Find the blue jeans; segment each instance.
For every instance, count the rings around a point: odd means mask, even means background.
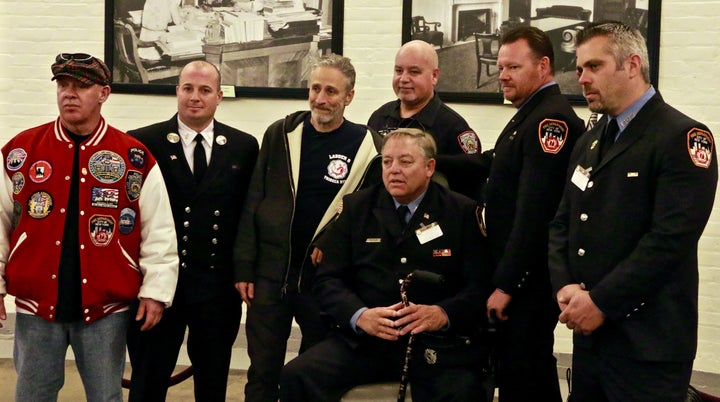
[[[16,391],[16,402],[32,402],[57,401],[59,391],[64,383],[64,367],[67,348],[71,346],[76,360],[76,364],[85,389],[87,402],[104,401],[123,401],[121,382],[125,364],[126,333],[129,320],[129,311],[112,314],[88,325],[79,320],[71,323],[54,323],[33,315],[17,313],[14,343],[14,362],[18,377]]]

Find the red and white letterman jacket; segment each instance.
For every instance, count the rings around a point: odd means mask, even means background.
[[[138,140],[108,125],[102,118],[97,128],[79,145],[78,226],[83,319],[88,324],[109,314],[127,309],[130,302],[137,297],[147,297],[170,305],[176,288],[178,264],[176,238],[168,196],[159,168],[151,154]],[[58,293],[58,276],[63,234],[72,173],[75,143],[66,133],[58,120],[22,132],[9,141],[2,149],[4,171],[0,178],[0,294],[10,293],[16,297],[17,312],[38,315],[53,322]]]

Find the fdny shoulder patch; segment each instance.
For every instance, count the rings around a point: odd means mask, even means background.
[[[478,137],[476,133],[471,130],[466,131],[458,135],[457,139],[461,148],[465,154],[475,154],[479,152],[480,146],[480,142]]]
[[[554,119],[544,119],[539,123],[538,130],[539,140],[544,153],[557,154],[563,147],[567,139],[568,131],[567,123],[563,121]]]
[[[102,247],[109,245],[115,230],[115,221],[112,216],[104,215],[93,215],[89,221],[89,229],[91,240],[95,246]]]
[[[711,165],[713,148],[714,144],[712,135],[707,131],[696,128],[692,128],[687,134],[687,144],[692,163],[696,166],[707,169]]]

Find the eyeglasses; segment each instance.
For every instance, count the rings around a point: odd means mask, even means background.
[[[56,58],[56,63],[62,63],[67,62],[72,60],[86,64],[90,64],[93,61],[94,57],[88,54],[82,53],[59,53]]]

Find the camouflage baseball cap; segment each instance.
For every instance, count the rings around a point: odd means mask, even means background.
[[[82,53],[61,53],[57,55],[55,62],[51,67],[53,75],[52,80],[56,80],[60,76],[67,76],[89,85],[95,84],[104,85],[109,85],[110,81],[110,71],[103,61],[90,55]]]

